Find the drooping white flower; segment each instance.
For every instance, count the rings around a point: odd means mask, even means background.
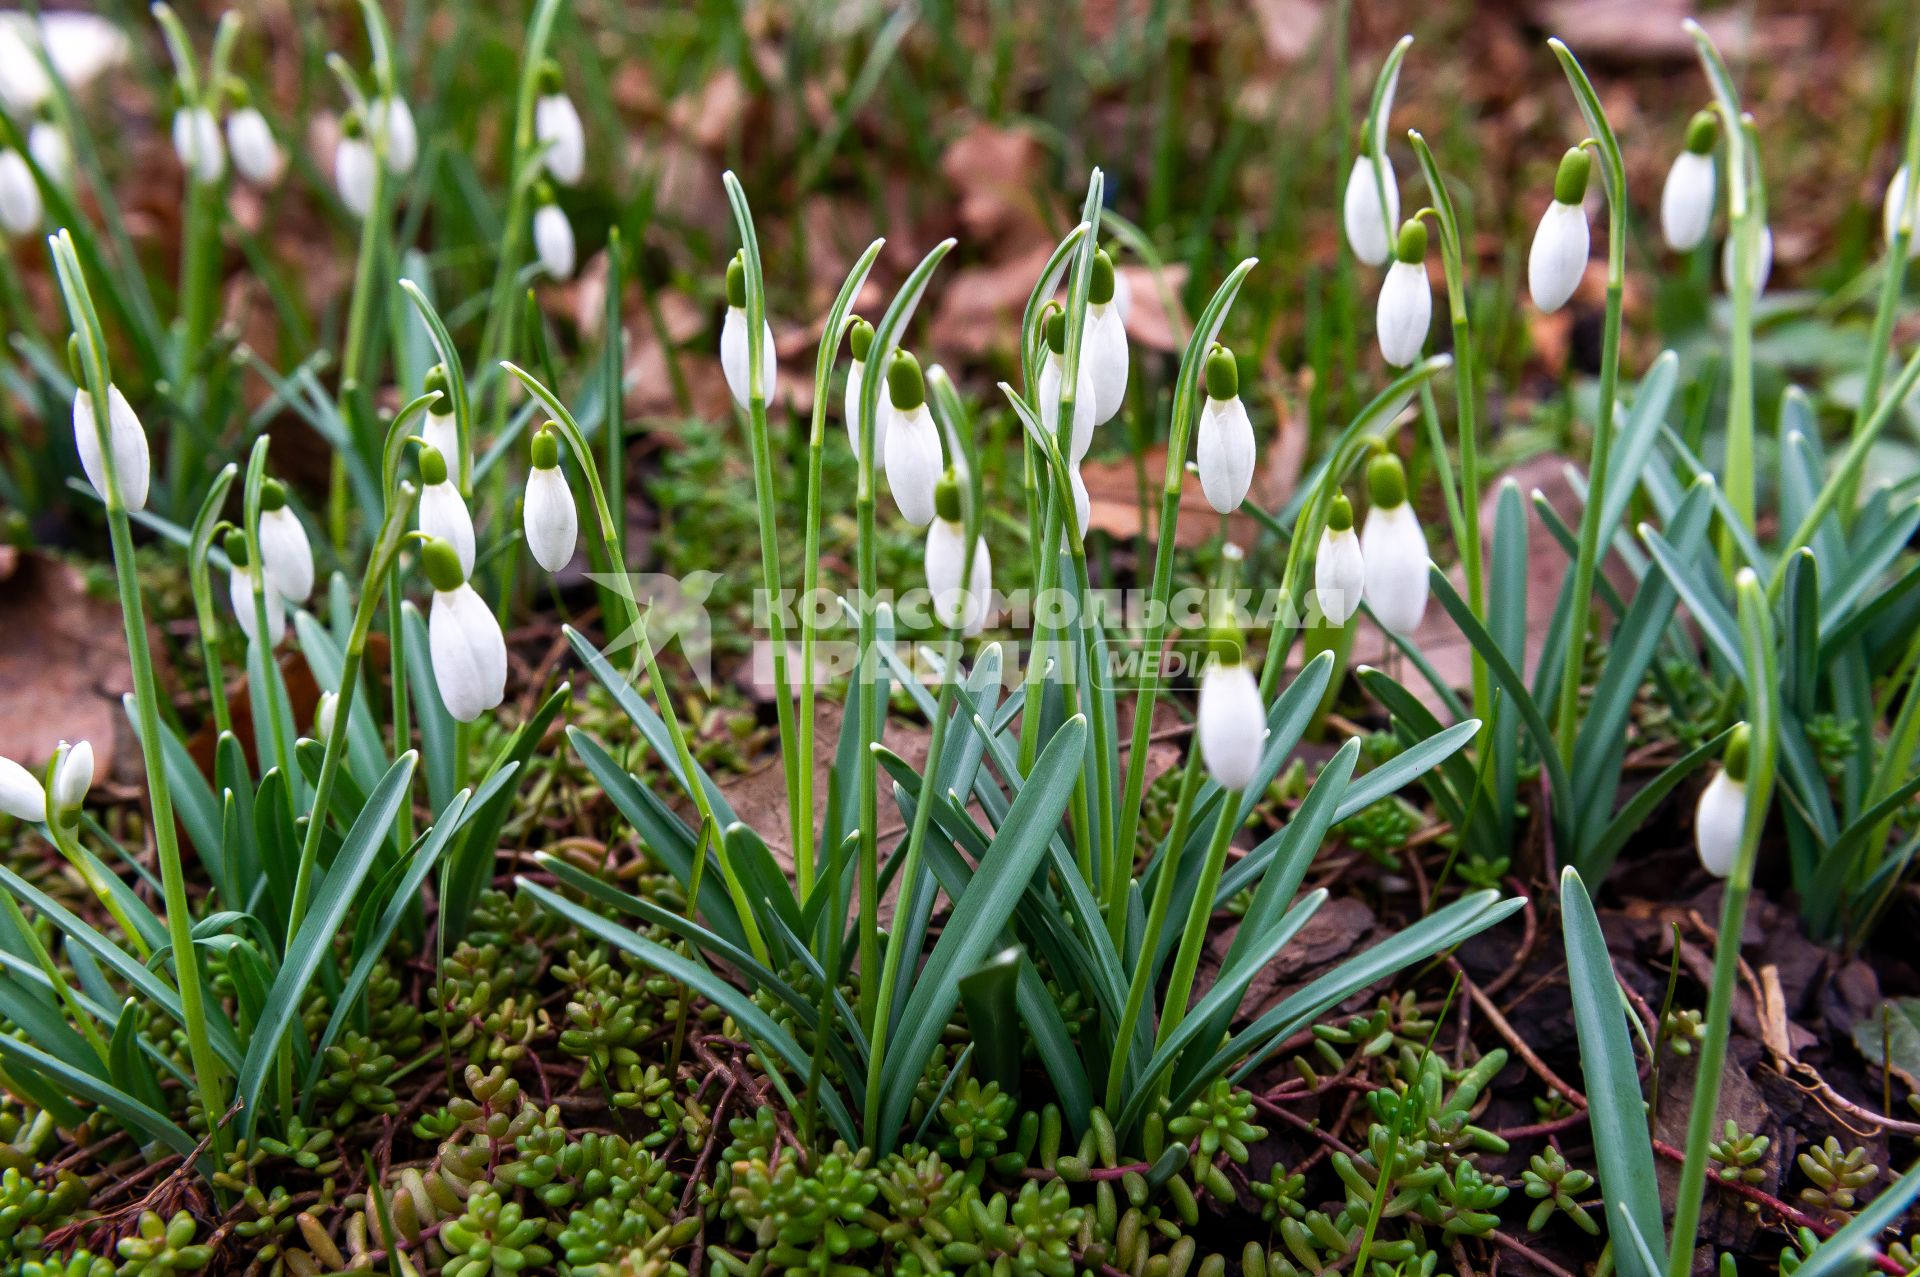
[[[1677,252],[1691,251],[1703,241],[1711,226],[1717,196],[1717,180],[1713,152],[1718,133],[1717,118],[1711,111],[1702,110],[1695,115],[1689,125],[1684,149],[1674,160],[1663,186],[1660,210],[1662,233],[1669,247]]]
[[[94,753],[90,742],[83,740],[69,746],[63,742],[53,774],[49,795],[51,809],[57,817],[64,817],[76,811],[83,802],[93,783],[95,767]]]
[[[86,11],[56,11],[41,14],[37,20],[21,12],[0,12],[0,101],[15,113],[24,116],[50,99],[55,89],[41,59],[42,46],[56,73],[70,91],[80,91],[104,71],[127,60],[128,42],[124,31],[108,18]]]
[[[331,737],[337,716],[339,698],[336,691],[324,691],[320,696],[317,704],[314,721],[315,738],[324,741]]]
[[[202,104],[182,107],[174,116],[172,126],[173,146],[180,161],[191,179],[203,184],[217,184],[225,171],[225,153],[219,125],[212,111]]]
[[[28,135],[28,151],[50,181],[62,187],[71,187],[73,172],[73,154],[68,136],[51,119],[37,118],[32,125]]]
[[[269,186],[278,180],[284,167],[284,155],[263,114],[249,103],[242,105],[228,116],[226,124],[227,139],[236,172],[245,180],[257,186]]]
[[[33,773],[10,758],[0,757],[0,812],[20,820],[36,823],[46,820],[46,795],[41,782]]]
[[[1773,237],[1770,227],[1762,225],[1756,238],[1751,275],[1755,298],[1764,293],[1770,276],[1773,253]],[[1737,235],[1730,235],[1723,245],[1721,260],[1722,286],[1730,295],[1733,291],[1736,275]]]
[[[1118,413],[1124,402],[1129,376],[1129,351],[1124,319],[1116,304],[1116,274],[1110,257],[1103,249],[1095,255],[1090,286],[1084,359],[1090,365],[1095,394],[1095,424],[1105,424]]]
[[[1390,229],[1399,224],[1401,207],[1396,178],[1390,158],[1382,157],[1380,175],[1384,182],[1384,204],[1381,185],[1376,181],[1374,158],[1364,152],[1354,162],[1344,191],[1343,222],[1347,240],[1356,257],[1367,266],[1378,266],[1386,263],[1394,247]]]
[[[925,400],[924,381],[917,360],[906,351],[895,351],[888,369],[888,403],[892,419],[888,426],[884,463],[889,488],[903,517],[914,527],[925,527],[936,515],[936,487],[945,469],[943,440]]]
[[[1041,422],[1057,439],[1065,380],[1066,315],[1056,307],[1050,310],[1042,325],[1047,349],[1043,361],[1037,389]],[[1084,342],[1074,382],[1071,430],[1067,458],[1076,464],[1084,458],[1091,446],[1096,419],[1098,396],[1087,348]]]
[[[137,512],[145,507],[149,489],[150,466],[148,442],[141,421],[117,386],[108,384],[108,430],[114,470],[125,509]],[[82,468],[95,492],[105,501],[107,490],[106,466],[100,445],[92,395],[82,386],[76,389],[73,404],[73,419],[76,446]]]
[[[936,487],[936,516],[929,526],[924,554],[924,565],[936,621],[947,627],[959,626],[966,637],[978,636],[984,629],[990,603],[991,569],[988,548],[984,536],[976,537],[972,564],[969,572],[959,483],[950,469]]]
[[[419,470],[422,482],[418,506],[418,530],[427,536],[447,543],[456,555],[463,579],[471,574],[475,558],[475,537],[471,516],[463,496],[452,479],[445,456],[432,447],[422,446],[419,456]]]
[[[861,414],[867,366],[873,335],[872,325],[857,316],[850,325],[849,341],[852,357],[846,386],[843,413],[853,454],[857,461],[861,456]],[[886,450],[886,433],[892,414],[884,389],[877,405],[873,429],[876,467],[883,467]]]
[[[1883,234],[1886,245],[1890,248],[1901,221],[1907,196],[1908,172],[1903,164],[1890,181],[1883,201]],[[1909,259],[1920,257],[1920,227],[1909,225],[1907,251]]]
[[[537,432],[532,441],[532,463],[523,504],[524,531],[529,549],[542,568],[551,573],[558,573],[573,557],[577,541],[578,525],[577,509],[567,480],[559,465],[558,439],[550,425]]]
[[[1344,493],[1337,493],[1318,544],[1315,560],[1316,600],[1328,624],[1340,628],[1357,612],[1365,590],[1365,561],[1359,537],[1354,530],[1351,505]]]
[[[1208,356],[1205,372],[1207,394],[1197,426],[1196,460],[1204,494],[1213,509],[1226,515],[1239,509],[1250,488],[1256,460],[1255,440],[1249,416],[1238,394],[1238,364],[1232,352],[1217,343]]]
[[[20,153],[10,148],[0,149],[0,228],[9,237],[20,238],[31,234],[39,228],[43,214],[41,197],[30,168]]]
[[[445,709],[458,721],[471,722],[485,711],[499,705],[503,699],[507,667],[504,636],[491,609],[466,581],[453,547],[437,539],[424,544],[421,559],[434,590],[429,619],[429,650],[435,679]]]
[[[745,262],[743,256],[737,254],[729,263],[726,280],[728,308],[723,324],[720,346],[721,361],[726,380],[736,404],[744,411],[749,407],[750,355],[747,333]],[[763,317],[760,358],[761,402],[770,403],[774,401],[777,373],[777,364],[770,322]]]
[[[1724,878],[1730,874],[1740,851],[1748,798],[1746,777],[1749,745],[1749,728],[1744,723],[1736,726],[1723,755],[1723,764],[1700,794],[1695,815],[1696,849],[1703,865],[1714,876]]]
[[[1266,733],[1265,716],[1257,680],[1242,660],[1243,641],[1237,628],[1216,626],[1211,637],[1213,652],[1200,682],[1196,732],[1202,759],[1212,779],[1224,789],[1238,792],[1252,783],[1259,761]]]
[[[1079,533],[1084,541],[1090,526],[1090,498],[1078,464],[1069,464],[1069,480]]]
[[[584,130],[579,113],[563,89],[557,66],[550,61],[542,67],[540,94],[535,104],[534,127],[536,140],[545,146],[541,160],[553,180],[569,187],[579,184],[584,174],[585,154]]]
[[[277,589],[262,583],[258,572],[250,565],[246,537],[237,531],[227,535],[225,546],[230,565],[229,580],[229,598],[238,624],[250,643],[259,640],[256,592],[264,606],[267,628],[266,644],[270,648],[278,646],[285,633],[285,605],[283,597]]]
[[[258,537],[267,582],[289,602],[301,603],[311,595],[315,578],[313,554],[304,525],[288,505],[284,485],[270,478],[263,483]]]
[[[1383,281],[1376,306],[1377,339],[1385,361],[1395,367],[1407,367],[1419,358],[1431,323],[1432,295],[1424,258],[1428,236],[1424,225],[1417,217],[1403,224],[1396,248],[1396,258]]]
[[[343,131],[335,150],[334,175],[337,189],[343,203],[354,217],[364,219],[372,208],[377,177],[377,163],[374,151],[357,116],[349,115],[343,123]]]
[[[1591,161],[1585,148],[1576,147],[1565,153],[1555,183],[1554,197],[1539,224],[1529,253],[1529,288],[1536,307],[1547,314],[1556,311],[1570,299],[1585,274],[1590,248],[1590,234],[1584,203]]]
[[[564,211],[550,198],[540,204],[534,213],[532,230],[536,251],[544,271],[554,279],[565,280],[572,276],[575,266],[576,249],[572,227]]]
[[[377,141],[384,135],[386,165],[389,171],[397,176],[404,176],[412,171],[418,155],[418,138],[414,117],[405,99],[396,95],[384,95],[374,99],[369,106],[368,134]]]
[[[1360,537],[1365,579],[1364,598],[1379,623],[1387,629],[1404,636],[1418,628],[1427,603],[1429,555],[1425,537],[1406,495],[1404,470],[1398,458],[1382,449],[1368,465],[1368,480],[1371,505]]]

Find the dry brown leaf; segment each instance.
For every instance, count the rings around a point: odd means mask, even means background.
[[[99,776],[114,777],[116,760],[137,770],[137,755],[120,701],[133,687],[120,606],[115,596],[89,594],[83,574],[74,566],[39,553],[14,553],[0,565],[0,636],[0,754],[33,769],[46,761],[60,740],[92,742]]]
[[[956,196],[959,219],[970,241],[987,247],[997,258],[1020,254],[1049,238],[1039,192],[1053,189],[1045,174],[1046,149],[1031,132],[978,122],[949,145],[942,159],[941,168]]]

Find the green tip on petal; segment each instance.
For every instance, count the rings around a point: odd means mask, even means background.
[[[558,464],[559,451],[557,438],[551,422],[534,435],[531,444],[531,454],[532,466],[536,469],[554,469]]]
[[[424,544],[421,553],[422,564],[433,588],[440,592],[449,592],[460,587],[466,581],[457,553],[451,544],[441,538],[430,538]]]
[[[1088,298],[1090,303],[1103,305],[1112,301],[1115,289],[1114,275],[1115,269],[1111,256],[1103,249],[1097,251],[1094,257],[1090,280]]]
[[[233,529],[226,534],[223,544],[226,555],[231,565],[236,568],[245,568],[249,562],[247,539],[241,530]]]
[[[1750,747],[1750,727],[1743,721],[1733,728],[1722,757],[1723,769],[1733,781],[1744,783],[1747,779]]]
[[[1053,353],[1063,355],[1066,347],[1066,318],[1064,310],[1056,303],[1050,302],[1043,313],[1041,321],[1043,333],[1048,347]]]
[[[856,316],[852,321],[849,332],[850,349],[854,360],[865,362],[871,350],[874,334],[874,330],[871,324],[863,318]]]
[[[924,381],[917,359],[908,351],[896,351],[888,368],[887,377],[891,403],[898,411],[912,411],[925,403]]]
[[[1567,151],[1560,162],[1554,185],[1554,198],[1556,202],[1568,205],[1580,205],[1585,199],[1591,169],[1591,157],[1586,148],[1577,146]]]
[[[419,459],[419,471],[423,484],[430,486],[445,483],[448,476],[448,468],[444,457],[440,450],[430,445],[420,448]]]
[[[1381,445],[1368,464],[1367,473],[1369,496],[1372,506],[1378,509],[1391,509],[1406,502],[1406,482],[1404,468],[1398,457]]]
[[[1224,345],[1216,343],[1209,353],[1205,366],[1205,385],[1208,396],[1214,400],[1226,401],[1237,397],[1239,381],[1237,360],[1233,352]]]
[[[1424,262],[1428,240],[1428,233],[1424,223],[1418,216],[1405,221],[1399,231],[1396,247],[1396,257],[1399,262],[1411,264],[1420,264]]]
[[[263,481],[261,492],[261,508],[266,511],[277,511],[287,506],[287,494],[284,484],[274,478],[268,478]]]
[[[1327,521],[1327,528],[1337,532],[1349,531],[1353,526],[1353,517],[1351,503],[1344,493],[1336,493],[1330,508]]]
[[[744,308],[747,302],[746,283],[746,267],[743,249],[729,261],[726,271],[726,290],[727,302],[730,307]]]
[[[937,516],[947,522],[960,522],[962,518],[961,494],[955,470],[949,466],[935,486],[935,505]]]
[[[76,332],[70,335],[67,345],[66,354],[70,374],[77,388],[87,388],[82,364],[80,340]]]
[[[1703,109],[1695,113],[1688,125],[1685,144],[1686,150],[1695,154],[1706,154],[1713,149],[1717,141],[1719,129],[1718,117],[1711,109]]]

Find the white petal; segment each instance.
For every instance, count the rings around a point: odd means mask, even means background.
[[[1328,528],[1322,532],[1315,560],[1316,599],[1327,622],[1334,626],[1342,626],[1358,610],[1365,588],[1365,562],[1358,535],[1350,528],[1338,531]]]
[[[326,691],[321,694],[316,709],[314,722],[315,738],[323,741],[331,737],[338,711],[338,692]]]
[[[576,186],[583,176],[585,157],[584,129],[578,112],[568,96],[557,93],[542,96],[535,105],[535,136],[547,146],[543,153],[543,163],[554,180],[565,186]]]
[[[1696,848],[1704,867],[1715,876],[1724,878],[1731,872],[1740,849],[1747,802],[1746,784],[1733,780],[1724,770],[1718,770],[1701,793],[1696,812]]]
[[[240,109],[229,116],[227,123],[227,138],[236,172],[247,181],[259,186],[268,186],[278,179],[283,167],[284,157],[265,118],[257,108],[249,106]]]
[[[564,211],[556,205],[549,203],[538,208],[533,219],[533,236],[538,256],[546,273],[553,278],[562,280],[572,277],[575,265],[575,242],[570,223]]]
[[[1256,460],[1255,437],[1246,409],[1238,396],[1223,402],[1208,396],[1197,429],[1196,460],[1204,494],[1210,505],[1219,513],[1231,513],[1239,509],[1249,491]]]
[[[721,337],[721,357],[723,369],[729,388],[737,404],[745,411],[748,406],[750,373],[744,308],[729,307],[723,325]],[[762,401],[768,404],[774,402],[777,374],[777,365],[770,322],[763,321],[761,361]]]
[[[1756,244],[1756,256],[1753,265],[1754,295],[1757,297],[1764,292],[1770,275],[1773,249],[1773,240],[1770,227],[1762,226]],[[1722,284],[1725,290],[1731,295],[1735,275],[1736,237],[1730,235],[1724,244],[1721,259]]]
[[[528,479],[523,510],[525,535],[533,557],[548,572],[557,573],[572,559],[576,546],[578,527],[577,509],[564,473],[558,466],[532,469]]]
[[[370,144],[362,137],[342,137],[337,145],[335,157],[335,182],[342,201],[354,217],[365,218],[372,207],[376,172],[375,156]]]
[[[1069,467],[1069,476],[1079,533],[1084,541],[1090,525],[1090,499],[1078,464],[1074,464]]]
[[[1090,361],[1095,395],[1095,424],[1104,424],[1117,414],[1124,402],[1129,376],[1129,351],[1124,321],[1118,309],[1110,303],[1105,305],[1090,305],[1088,315],[1088,339],[1085,357]]]
[[[1384,161],[1385,204],[1383,214],[1380,191],[1376,183],[1374,166],[1371,156],[1362,155],[1355,160],[1344,192],[1343,217],[1347,240],[1357,258],[1367,265],[1378,266],[1386,263],[1393,250],[1393,238],[1400,223],[1400,201],[1396,179],[1390,159]]]
[[[1089,361],[1084,354],[1077,372],[1069,460],[1077,463],[1086,456],[1092,442],[1097,410],[1097,394]],[[1065,370],[1064,357],[1049,351],[1044,359],[1038,389],[1042,423],[1057,435]]]
[[[117,386],[109,384],[109,437],[115,473],[125,508],[131,512],[143,509],[147,500],[150,477],[149,450],[144,430],[136,414]],[[107,488],[106,475],[90,392],[79,388],[74,398],[74,421],[76,448],[89,482],[104,501]]]
[[[177,156],[194,180],[204,184],[218,182],[224,172],[225,154],[218,122],[207,107],[193,107],[176,112],[172,126],[173,143]]]
[[[1114,293],[1110,304],[1124,325],[1130,313],[1132,301],[1132,287],[1127,271],[1117,268],[1114,274]]]
[[[312,551],[306,530],[291,508],[283,506],[276,510],[261,512],[259,533],[262,557],[265,567],[267,581],[289,601],[299,604],[312,594],[315,572]]]
[[[1200,689],[1196,732],[1203,761],[1213,779],[1226,790],[1239,791],[1251,783],[1258,766],[1265,735],[1265,717],[1257,682],[1247,666],[1214,661],[1203,675]]]
[[[426,416],[419,435],[426,444],[438,450],[446,461],[450,472],[457,470],[460,451],[456,418],[450,413],[438,413],[429,411]]]
[[[944,450],[938,429],[926,405],[922,404],[911,410],[886,409],[894,419],[887,428],[887,446],[884,461],[888,485],[902,516],[915,527],[925,527],[935,517],[935,488],[944,470]]]
[[[1536,306],[1543,312],[1553,313],[1569,300],[1583,277],[1588,261],[1590,242],[1589,229],[1584,208],[1576,204],[1565,204],[1556,200],[1552,202],[1539,223],[1529,254],[1529,288]]]
[[[475,535],[468,507],[455,485],[450,481],[423,486],[419,500],[418,513],[418,527],[421,532],[449,543],[454,549],[464,576],[471,576],[475,558]]]
[[[507,664],[504,637],[494,615],[470,585],[463,584],[453,591],[434,593],[429,622],[429,646],[435,680],[447,711],[457,720],[468,723],[503,700]]]
[[[1409,503],[1404,502],[1388,509],[1370,509],[1361,534],[1361,548],[1364,564],[1365,600],[1382,626],[1403,636],[1417,629],[1427,603],[1429,554],[1425,538]]]
[[[855,360],[851,362],[844,403],[844,416],[849,433],[850,445],[857,461],[861,455],[860,409],[864,388],[866,366],[864,361]],[[880,398],[874,424],[874,436],[877,467],[884,467],[888,426],[893,414],[887,399],[888,389],[883,385],[880,390]]]
[[[0,757],[0,811],[17,819],[36,823],[46,820],[46,797],[41,783],[32,773],[10,758]]]
[[[1432,307],[1431,289],[1424,264],[1403,262],[1396,260],[1383,281],[1376,308],[1377,335],[1383,358],[1394,367],[1407,367],[1419,358],[1430,326]]]
[[[71,186],[73,165],[71,145],[66,135],[57,125],[47,120],[36,120],[29,133],[28,149],[33,158],[53,183],[63,186]]]
[[[254,575],[249,569],[241,568],[230,572],[229,585],[229,598],[239,625],[249,641],[257,641],[257,619],[254,588]],[[262,592],[267,618],[268,647],[275,647],[280,643],[285,631],[284,599],[276,589],[268,588]]]
[[[0,150],[0,227],[9,237],[20,238],[30,235],[38,229],[42,221],[43,209],[38,187],[25,160],[16,150]]]
[[[123,32],[107,19],[88,12],[65,11],[43,14],[37,26],[28,15],[17,12],[0,13],[0,100],[16,114],[24,117],[53,95],[53,86],[42,63],[39,47],[43,46],[56,71],[70,90],[80,90],[105,70],[126,60],[127,41]]]
[[[1888,186],[1883,205],[1883,233],[1886,244],[1890,248],[1904,210],[1904,203],[1906,199],[1908,175],[1906,167],[1902,165],[1895,173]],[[1920,257],[1920,228],[1909,226],[1909,239],[1907,249],[1909,259]]]
[[[1716,198],[1716,175],[1713,155],[1684,151],[1675,158],[1663,186],[1660,213],[1663,237],[1674,251],[1690,251],[1700,244],[1710,229]]]
[[[403,176],[411,171],[416,161],[418,152],[417,132],[413,115],[405,99],[398,97],[381,97],[374,100],[369,107],[369,136],[378,137],[382,129],[386,129],[385,148],[387,167],[392,173]]]
[[[81,740],[66,750],[54,772],[51,792],[54,808],[61,812],[71,811],[81,805],[92,786],[95,768],[94,752],[89,741]]]

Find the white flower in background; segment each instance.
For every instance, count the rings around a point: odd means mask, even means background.
[[[226,120],[227,141],[236,172],[246,181],[256,186],[269,186],[278,180],[284,168],[285,157],[265,117],[250,101],[243,98]]]
[[[1674,161],[1663,185],[1660,210],[1662,233],[1669,247],[1677,252],[1691,251],[1704,240],[1711,226],[1717,196],[1717,180],[1713,153],[1718,133],[1717,117],[1708,109],[1696,113],[1689,125],[1684,148]]]
[[[46,820],[46,795],[40,780],[27,769],[10,758],[0,757],[0,812],[20,820],[36,823]]]
[[[1769,279],[1773,254],[1773,237],[1770,227],[1762,225],[1756,238],[1751,276],[1755,298],[1764,293]],[[1731,295],[1736,275],[1737,234],[1730,234],[1723,246],[1721,262],[1723,288]]]
[[[454,719],[469,723],[485,711],[499,705],[503,699],[507,667],[505,640],[494,613],[467,582],[453,547],[436,538],[423,545],[421,560],[434,590],[429,619],[429,647],[433,671],[443,704]]]
[[[1196,462],[1207,503],[1222,514],[1232,513],[1242,505],[1250,488],[1256,460],[1255,440],[1249,416],[1238,394],[1238,362],[1230,350],[1216,342],[1205,364],[1206,399],[1197,426]]]
[[[397,176],[404,176],[413,170],[418,154],[418,137],[414,118],[406,100],[396,95],[384,95],[373,100],[369,106],[368,132],[376,141],[384,137],[386,167]]]
[[[423,394],[439,394],[440,398],[427,408],[419,435],[426,445],[435,448],[445,457],[459,457],[460,451],[457,420],[452,411],[453,401],[444,365],[435,364],[423,380]]]
[[[81,10],[43,13],[36,22],[30,15],[17,12],[0,13],[0,101],[16,114],[23,115],[44,104],[55,91],[41,58],[42,46],[56,73],[71,91],[80,91],[107,69],[125,62],[129,44],[123,31],[107,18]]]
[[[229,599],[239,626],[250,642],[258,641],[258,616],[256,608],[256,590],[264,604],[267,624],[267,647],[272,648],[279,644],[285,633],[285,605],[283,597],[277,589],[259,585],[258,573],[250,566],[245,535],[235,530],[226,536],[225,547],[230,566],[229,581]]]
[[[1103,249],[1095,255],[1090,281],[1085,357],[1090,364],[1095,394],[1095,424],[1105,424],[1118,413],[1124,402],[1129,376],[1129,350],[1124,318],[1116,303],[1116,274],[1111,258]]]
[[[1425,610],[1429,588],[1428,575],[1429,555],[1425,537],[1406,495],[1405,474],[1399,458],[1382,448],[1368,464],[1368,484],[1371,505],[1360,537],[1365,579],[1364,598],[1380,625],[1396,634],[1409,635],[1418,627]]]
[[[126,510],[139,511],[146,505],[151,475],[148,442],[141,422],[117,386],[108,384],[108,431],[114,471]],[[106,501],[107,485],[106,465],[100,445],[92,394],[85,388],[77,366],[73,369],[77,387],[73,403],[73,420],[77,453],[89,482],[101,499]],[[77,343],[70,345],[70,359],[77,364]]]
[[[48,796],[52,812],[56,818],[65,818],[78,810],[92,786],[95,769],[94,753],[90,742],[83,740],[70,746],[61,742]]]
[[[1356,257],[1367,266],[1378,266],[1387,262],[1393,248],[1389,229],[1400,222],[1400,198],[1391,159],[1382,156],[1379,176],[1384,182],[1384,203],[1382,188],[1376,177],[1374,158],[1363,150],[1354,162],[1344,191],[1343,218],[1346,238]]]
[[[1424,259],[1428,236],[1424,225],[1417,217],[1402,224],[1396,247],[1396,257],[1382,284],[1376,307],[1377,339],[1385,361],[1395,367],[1407,367],[1419,358],[1431,323],[1432,295]]]
[[[873,328],[864,318],[854,317],[849,328],[849,341],[852,357],[846,386],[843,413],[853,454],[857,461],[861,456],[861,408],[864,394],[867,364],[873,338]],[[875,465],[883,467],[886,450],[886,431],[892,414],[883,394],[875,412],[874,431]]]
[[[17,150],[0,147],[0,228],[9,237],[20,238],[30,235],[40,228],[43,215],[42,203],[37,184],[25,159]]]
[[[177,156],[191,179],[203,184],[217,183],[225,171],[225,153],[219,125],[212,111],[204,105],[189,105],[176,111],[172,125],[172,140]]]
[[[342,133],[335,150],[334,173],[336,187],[343,203],[356,218],[365,219],[372,207],[377,175],[376,158],[371,144],[367,139],[364,125],[357,114],[350,114],[343,120]]]
[[[540,74],[540,95],[535,103],[534,126],[536,140],[543,145],[542,162],[554,181],[569,187],[579,184],[584,174],[585,156],[584,130],[579,113],[565,92],[557,65],[550,60],[543,64]]]
[[[543,188],[541,199],[533,216],[532,229],[535,248],[543,269],[552,279],[563,280],[570,278],[575,269],[576,249],[572,227],[565,213],[553,199],[551,191]]]
[[[325,691],[319,697],[314,720],[315,738],[324,741],[330,738],[336,721],[339,700],[338,693],[333,691]]]
[[[723,372],[735,402],[745,411],[749,406],[750,353],[747,336],[745,260],[743,254],[737,254],[729,263],[726,276],[727,310],[721,334],[720,349]],[[777,365],[770,322],[763,316],[760,377],[763,404],[774,402]]]
[[[475,538],[472,520],[464,498],[453,481],[444,454],[429,446],[422,446],[419,455],[419,469],[422,485],[418,506],[418,530],[427,536],[447,543],[456,555],[463,579],[472,573],[475,556]]]
[[[1730,874],[1740,850],[1747,805],[1747,771],[1749,747],[1749,727],[1743,723],[1736,726],[1723,754],[1723,764],[1700,794],[1695,817],[1696,849],[1703,865],[1714,876],[1724,878]]]
[[[1568,302],[1584,276],[1590,251],[1590,234],[1584,203],[1591,167],[1590,155],[1583,147],[1574,147],[1563,157],[1555,180],[1553,200],[1540,221],[1529,253],[1529,287],[1534,303],[1542,312],[1552,313]]]
[[[1883,203],[1883,234],[1886,245],[1890,248],[1901,221],[1908,192],[1908,171],[1903,164],[1896,172],[1889,183]],[[1909,224],[1907,228],[1909,233],[1907,252],[1909,259],[1920,257],[1920,229]]]
[[[1328,624],[1340,628],[1357,612],[1365,591],[1365,561],[1359,537],[1354,530],[1351,505],[1344,493],[1336,493],[1318,544],[1315,560],[1316,599]]]
[[[268,479],[263,484],[261,494],[261,513],[258,533],[266,581],[289,602],[300,603],[310,596],[314,587],[315,571],[311,545],[304,526],[288,504],[285,486],[276,480]]]
[[[1243,660],[1245,640],[1236,626],[1216,623],[1209,636],[1209,656],[1199,691],[1196,732],[1202,759],[1212,779],[1224,789],[1238,792],[1251,783],[1258,766],[1266,732],[1265,718],[1258,683]]]
[[[914,527],[926,527],[936,515],[936,488],[945,468],[943,442],[925,400],[924,381],[917,359],[906,351],[895,351],[888,369],[888,398],[892,419],[887,428],[887,444],[884,461],[889,488],[902,516]]]
[[[1074,505],[1077,524],[1080,535],[1084,541],[1090,526],[1090,498],[1078,464],[1069,464],[1069,479]]]
[[[535,434],[531,447],[532,461],[523,504],[523,524],[527,544],[537,563],[548,572],[557,573],[573,558],[578,530],[577,509],[567,480],[559,465],[558,439],[551,424]]]
[[[1038,384],[1038,405],[1042,423],[1057,439],[1065,378],[1066,318],[1064,311],[1051,304],[1042,324],[1046,348]],[[1084,458],[1091,446],[1096,419],[1098,396],[1087,344],[1084,340],[1073,393],[1071,433],[1066,457],[1076,464]],[[1090,336],[1091,318],[1089,314],[1088,331],[1082,337]]]
[[[936,516],[928,528],[923,562],[937,622],[947,627],[959,626],[966,637],[978,636],[984,630],[990,604],[991,570],[988,547],[984,536],[976,537],[970,573],[967,564],[967,548],[959,483],[951,468],[936,485]]]
[[[65,133],[50,119],[41,116],[35,119],[28,133],[28,151],[50,181],[59,186],[68,187],[72,186],[73,156],[70,141]]]

